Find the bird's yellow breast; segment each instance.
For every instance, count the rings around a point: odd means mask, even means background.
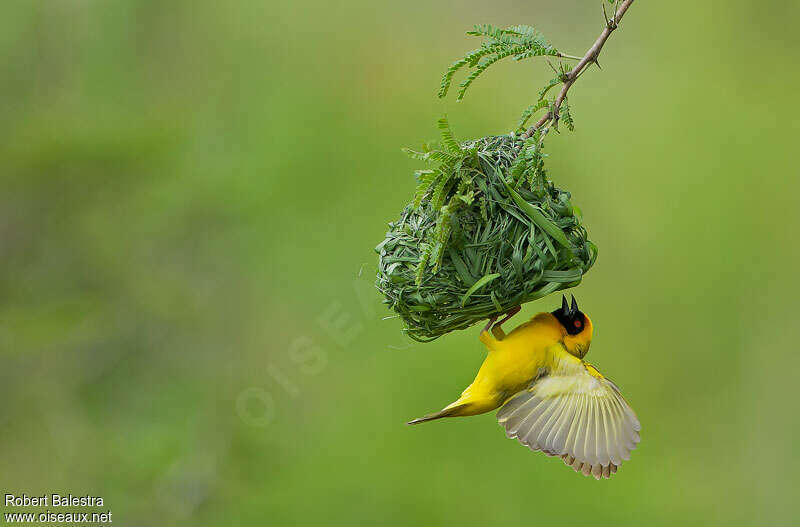
[[[542,369],[546,370],[550,359],[548,349],[559,342],[563,337],[563,331],[558,321],[550,313],[540,313],[499,340],[486,332],[481,333],[480,340],[488,347],[489,352],[473,383],[467,390],[472,398],[492,400],[500,404],[508,397],[523,389],[540,374]]]

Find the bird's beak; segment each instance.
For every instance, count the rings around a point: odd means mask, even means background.
[[[570,295],[572,296],[572,304],[570,310],[570,315],[573,316],[578,312],[578,306],[575,298],[574,295]]]
[[[570,312],[570,310],[568,302],[565,296],[566,295],[562,295],[562,304],[561,309],[564,316],[569,316]]]

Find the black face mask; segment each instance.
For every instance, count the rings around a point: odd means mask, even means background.
[[[570,306],[567,301],[565,296],[562,296],[562,304],[561,308],[554,311],[552,313],[559,321],[570,335],[575,335],[583,331],[585,324],[585,316],[578,308],[578,306],[574,296],[572,296],[572,305]]]

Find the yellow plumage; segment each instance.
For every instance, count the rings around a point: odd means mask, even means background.
[[[635,414],[612,382],[607,379],[595,368],[582,360],[590,346],[593,328],[590,318],[579,311],[573,297],[572,309],[564,302],[561,311],[538,314],[506,335],[498,324],[489,331],[491,323],[480,333],[480,339],[489,351],[475,378],[458,399],[440,411],[409,422],[413,424],[446,417],[478,415],[499,408],[497,417],[509,437],[516,438],[533,450],[560,457],[577,471],[597,478],[610,476],[629,455],[639,441],[640,426]]]

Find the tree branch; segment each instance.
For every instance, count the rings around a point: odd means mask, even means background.
[[[634,0],[624,0],[615,11],[614,17],[610,19],[606,18],[606,26],[600,35],[591,47],[575,66],[572,70],[565,74],[562,88],[559,94],[556,98],[552,110],[547,112],[541,119],[521,136],[522,139],[527,139],[538,129],[548,122],[552,120],[554,124],[558,123],[561,104],[566,97],[569,90],[583,71],[592,63],[596,63],[600,52],[613,31],[617,29],[619,23]],[[603,5],[605,14],[605,3]]]

